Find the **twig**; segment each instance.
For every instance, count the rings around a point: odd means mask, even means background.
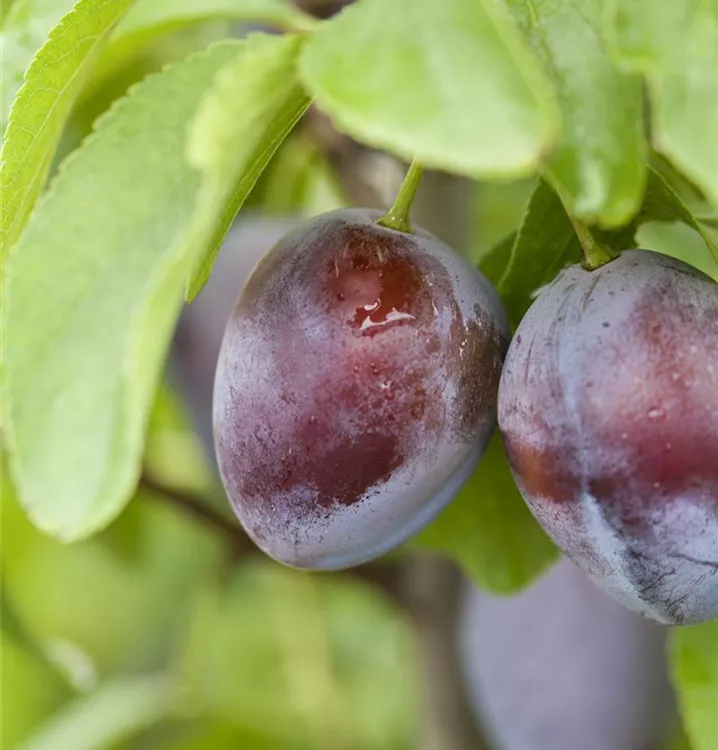
[[[212,530],[219,533],[232,545],[234,552],[233,562],[247,557],[263,554],[245,533],[240,525],[210,506],[204,498],[198,495],[162,484],[144,473],[138,486],[148,492],[152,497],[171,505],[198,520]],[[377,561],[341,572],[349,577],[355,578],[380,589],[399,605],[404,605],[400,566],[392,563]]]
[[[242,529],[240,525],[213,508],[200,496],[162,484],[146,474],[142,474],[139,486],[156,498],[177,507],[185,513],[194,517],[210,528],[221,533],[239,550],[244,554],[252,554],[259,551]]]

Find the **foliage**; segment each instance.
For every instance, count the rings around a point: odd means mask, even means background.
[[[184,436],[182,470],[167,465],[157,428],[157,388],[184,295],[194,298],[208,277],[223,235],[246,199],[270,213],[314,213],[347,202],[321,144],[303,130],[284,142],[313,100],[338,128],[364,144],[475,180],[477,237],[471,254],[500,292],[515,327],[544,284],[582,250],[568,213],[590,225],[596,237],[617,250],[638,244],[684,259],[718,279],[718,9],[714,3],[576,0],[394,0],[359,0],[330,21],[318,23],[283,0],[78,0],[14,0],[2,21],[0,217],[2,270],[3,594],[6,600],[1,647],[14,694],[3,691],[4,737],[11,747],[82,747],[71,733],[79,727],[93,749],[155,731],[156,747],[273,747],[278,735],[300,747],[405,747],[416,708],[406,677],[411,667],[395,612],[361,585],[321,582],[261,565],[222,579],[228,551],[202,529],[158,506],[136,487],[144,466],[204,489],[213,482],[185,425],[171,430]],[[476,583],[504,594],[521,588],[550,564],[556,553],[519,498],[498,438],[456,501],[410,545],[438,550],[456,560]],[[673,635],[674,674],[693,750],[712,748],[718,691],[715,625],[706,625]],[[140,55],[153,49],[161,62],[170,34],[219,20],[259,24],[277,30],[225,41],[172,64],[125,91]],[[308,590],[313,609],[297,613],[322,643],[298,643],[289,629],[285,654],[272,653],[268,623],[295,616],[273,612],[276,596],[302,602]],[[260,684],[253,696],[232,672],[246,668],[284,685],[283,699],[268,721]],[[63,159],[62,137],[87,114],[78,103],[102,110],[89,137]],[[264,656],[253,666],[249,651],[232,652],[226,663],[204,641],[229,642],[236,626]],[[125,699],[139,706],[132,726],[111,725],[102,714]],[[394,704],[372,699],[367,686],[372,669],[397,694]],[[308,684],[292,685],[292,660],[311,662]],[[373,721],[360,727],[347,710],[354,700]],[[181,701],[188,693],[203,707],[196,716]],[[253,625],[242,617],[248,602],[259,615]],[[363,665],[356,654],[382,647]],[[18,508],[43,532],[72,546],[38,534]]]
[[[671,653],[675,683],[678,687],[682,712],[685,720],[687,732],[692,741],[694,750],[710,750],[715,747],[716,729],[716,716],[718,716],[718,691],[716,687],[718,680],[718,623],[714,622],[703,626],[676,630],[672,635]]]

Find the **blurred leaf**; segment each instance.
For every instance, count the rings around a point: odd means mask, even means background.
[[[718,621],[698,626],[677,628],[671,630],[670,650],[672,666],[673,682],[677,690],[682,716],[694,750],[715,750],[718,736]]]
[[[119,678],[103,685],[91,694],[82,697],[64,707],[41,726],[30,738],[23,742],[18,750],[105,750],[122,740],[129,738],[161,720],[168,712],[171,696],[170,683],[166,677],[153,675]]]
[[[106,54],[110,54],[121,46],[129,44],[133,46],[152,38],[156,35],[181,26],[215,18],[224,18],[233,20],[262,22],[290,30],[310,30],[316,23],[313,18],[301,12],[288,0],[139,0],[134,7],[118,26]]]
[[[3,258],[17,241],[44,185],[56,149],[73,104],[91,68],[114,26],[134,0],[80,0],[70,13],[51,31],[47,41],[34,58],[25,75],[25,81],[13,105],[0,154],[0,199],[3,209],[0,219],[0,240]]]
[[[288,139],[270,164],[264,175],[261,196],[261,207],[263,212],[280,216],[295,215],[311,216],[348,206],[348,199],[343,193],[338,177],[332,170],[320,148],[301,136]]]
[[[514,482],[499,435],[495,434],[476,470],[455,500],[441,513],[439,517],[411,543],[419,546],[439,551],[456,560],[476,584],[495,593],[506,594],[518,591],[544,572],[558,557],[558,551],[531,515]]]
[[[297,116],[296,85],[284,84],[301,39],[257,35],[245,42],[225,42],[143,81],[102,119],[94,135],[68,159],[10,259],[4,316],[4,391],[10,466],[23,505],[38,527],[66,541],[81,538],[103,527],[119,513],[133,492],[139,472],[149,408],[172,329],[181,306],[182,284],[200,253],[220,240],[242,199]],[[188,125],[219,70],[232,61],[216,82],[225,101],[209,95],[191,132],[193,162],[207,169],[206,181],[182,159]]]
[[[611,0],[608,10],[610,20],[608,33],[618,59],[626,68],[644,73],[648,82],[652,103],[652,136],[655,147],[666,155],[718,204],[718,150],[716,143],[718,124],[718,3],[677,0],[657,3],[652,0]]]
[[[678,194],[658,172],[651,169],[642,208],[639,215],[634,223],[634,231],[637,224],[650,219],[662,221],[680,221],[696,230],[701,236],[714,258],[718,263],[718,244],[716,240],[696,218]]]
[[[69,694],[60,681],[48,678],[48,669],[30,655],[15,641],[8,637],[4,631],[0,637],[0,659],[2,666],[0,673],[0,711],[2,718],[0,725],[0,747],[14,750],[20,741],[29,735],[46,716],[57,709]],[[3,621],[6,614],[3,610]]]
[[[303,198],[302,213],[306,216],[312,216],[348,206],[350,201],[341,184],[340,179],[332,167],[322,154],[318,154],[311,166]]]
[[[112,554],[117,556],[120,562],[130,565],[136,565],[141,557],[142,551],[142,524],[144,520],[144,514],[139,503],[130,503],[115,521],[96,535],[96,541]]]
[[[188,611],[209,568],[217,564],[225,550],[220,541],[192,519],[142,496],[138,497],[131,510],[140,513],[138,551],[131,562],[118,556],[104,541],[104,534],[85,542],[63,545],[43,535],[33,527],[15,501],[8,483],[3,482],[2,512],[3,548],[3,593],[10,599],[29,635],[39,643],[45,652],[57,658],[59,646],[65,653],[69,645],[84,652],[96,671],[103,675],[119,671],[153,669],[164,663],[183,634]]]
[[[391,750],[409,746],[415,713],[415,680],[408,628],[373,590],[340,577],[310,576],[261,561],[238,570],[227,587],[208,594],[197,611],[183,661],[182,673],[191,691],[187,699],[201,710],[263,737],[273,733],[273,747],[308,746],[315,750],[355,747],[365,750]]]
[[[501,0],[507,3],[513,16],[553,84],[557,93],[563,124],[563,136],[559,148],[546,165],[545,174],[551,183],[565,198],[573,213],[587,222],[617,227],[631,219],[639,207],[646,178],[645,147],[643,136],[643,94],[641,77],[618,70],[608,55],[600,35],[605,4],[604,0],[583,0],[574,3],[563,0],[543,0],[529,3],[524,0]]]
[[[638,229],[636,237],[638,247],[648,248],[676,258],[692,265],[718,281],[718,265],[707,248],[703,239],[695,230],[684,224],[676,222],[647,222]]]
[[[678,727],[674,732],[672,736],[665,742],[665,746],[661,746],[661,750],[694,750],[691,746],[690,742],[682,727]]]
[[[4,20],[6,14],[10,8],[16,0],[0,0],[0,12],[2,20]]]
[[[503,240],[518,227],[536,184],[533,179],[507,183],[495,183],[485,182],[475,184],[472,201],[472,241],[470,251],[470,259],[477,264],[485,259],[496,245]]]
[[[208,464],[203,446],[200,439],[194,430],[184,406],[179,397],[167,384],[163,384],[158,391],[149,421],[144,462],[149,475],[167,486],[198,492],[204,494],[210,489],[215,475]]]
[[[274,153],[309,106],[310,101],[300,86],[295,71],[297,58],[304,40],[297,36],[279,36],[253,35],[243,48],[243,53],[221,71],[203,100],[189,131],[187,152],[190,163],[201,171],[203,178],[190,231],[190,238],[202,238],[203,251],[187,287],[188,300],[194,298],[206,282],[224,236],[241,206]]]
[[[439,4],[431,0],[362,0],[322,25],[309,41],[301,62],[302,75],[319,105],[349,134],[371,145],[386,148],[407,159],[416,158],[425,165],[472,176],[512,176],[532,172],[557,135],[557,113],[552,93],[534,61],[508,23],[496,14],[489,0],[445,0]]]
[[[157,750],[316,750],[298,738],[283,738],[278,746],[276,737],[271,731],[257,732],[236,727],[227,722],[201,720],[193,722],[183,722],[172,727],[171,738],[158,739],[150,746]]]
[[[93,91],[103,84],[107,77],[125,66],[164,35],[197,24],[220,20],[239,22],[262,23],[282,29],[309,31],[316,23],[314,19],[298,10],[290,0],[138,0],[118,26],[101,58],[87,89]]]
[[[179,26],[217,18],[223,18],[241,21],[251,21],[262,22],[290,30],[311,30],[316,23],[313,18],[301,12],[288,0],[139,0],[134,7],[118,26],[107,52],[111,53],[118,45],[130,42],[133,46],[139,42]]]
[[[56,687],[65,687],[61,675],[56,671],[56,667],[48,658],[47,653],[23,621],[8,594],[7,588],[4,584],[4,575],[3,584],[0,594],[0,612],[2,613],[1,626],[3,634],[12,639],[17,646],[24,650],[27,655],[36,661],[38,665],[46,669],[45,678],[57,683]]]
[[[33,58],[46,41],[50,31],[73,6],[76,0],[16,0],[7,14],[3,16],[0,32],[0,133],[4,134],[11,106],[23,82],[23,76]]]

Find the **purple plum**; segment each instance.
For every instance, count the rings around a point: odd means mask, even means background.
[[[241,291],[225,332],[215,378],[213,417],[216,452],[224,486],[243,527],[262,550],[280,562],[301,568],[340,569],[361,563],[396,548],[425,525],[454,497],[480,459],[495,424],[497,389],[508,338],[506,315],[492,286],[478,271],[427,232],[402,233],[377,224],[380,212],[364,209],[346,209],[318,216],[296,227],[260,261]]]
[[[499,392],[499,424],[516,481],[531,510],[557,545],[601,586],[631,608],[669,625],[697,623],[718,617],[718,285],[706,275],[682,262],[650,251],[631,250],[591,273],[576,265],[563,271],[535,302],[521,322],[507,355]]]

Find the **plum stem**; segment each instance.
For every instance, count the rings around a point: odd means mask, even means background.
[[[378,224],[387,228],[406,233],[411,233],[409,218],[410,209],[414,200],[423,171],[423,167],[414,160],[410,166],[393,205],[387,214],[378,220]]]
[[[595,270],[615,259],[618,255],[604,244],[599,241],[587,226],[574,217],[569,215],[572,224],[582,248],[582,264],[583,268],[589,271]]]

